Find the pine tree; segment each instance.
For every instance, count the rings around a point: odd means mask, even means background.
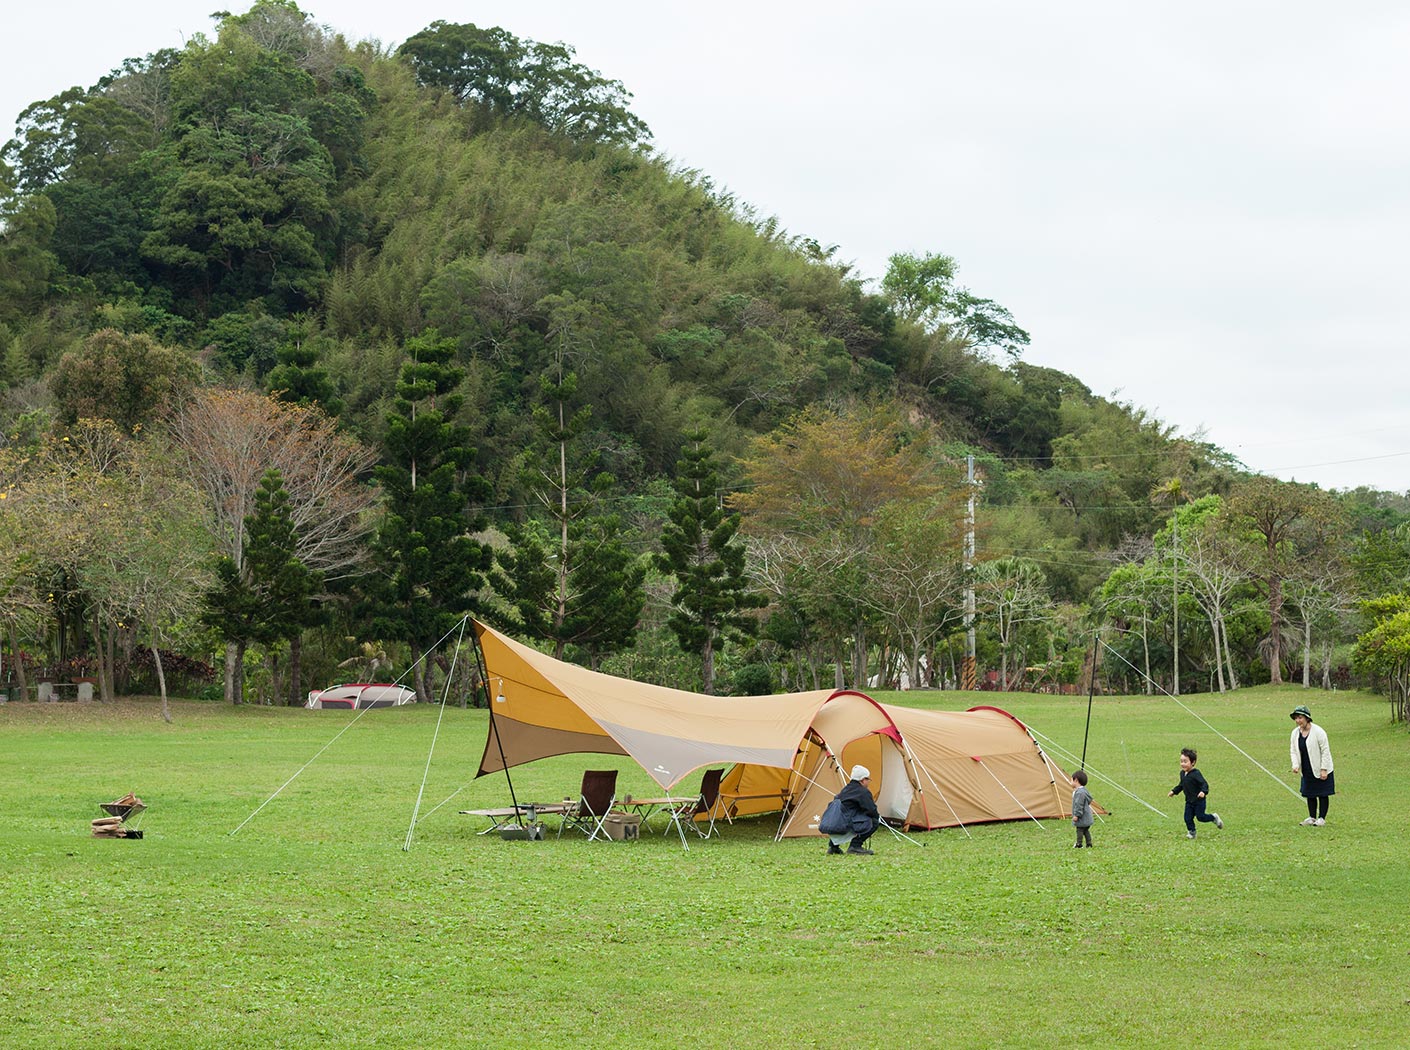
[[[486,496],[487,484],[477,475],[469,473],[476,450],[469,444],[469,429],[453,421],[463,399],[455,392],[463,372],[451,363],[454,343],[430,329],[406,343],[411,358],[402,370],[392,411],[388,413],[384,463],[374,472],[384,491],[386,512],[377,543],[383,570],[382,584],[374,594],[373,625],[377,636],[407,641],[417,658],[414,672],[418,696],[424,703],[434,699],[427,671],[432,650],[463,616],[474,612],[489,559],[488,548],[473,537],[485,522],[474,506]]]
[[[270,645],[287,639],[291,641],[291,667],[293,696],[299,691],[297,647],[296,640],[304,628],[317,621],[317,611],[311,603],[322,582],[321,574],[308,569],[296,555],[297,539],[281,474],[275,469],[264,474],[255,497],[255,511],[246,517],[241,564],[226,555],[216,565],[217,581],[207,595],[202,620],[217,631],[223,640],[237,647],[237,676],[232,699],[238,704],[243,698],[242,669],[244,652],[251,642]]]
[[[719,483],[714,458],[702,431],[689,433],[678,464],[675,486],[678,495],[668,513],[670,519],[662,534],[663,553],[656,558],[658,569],[675,577],[677,586],[668,623],[684,652],[701,654],[703,691],[713,694],[716,658],[728,640],[752,636],[758,624],[748,611],[763,606],[762,598],[750,591],[745,577],[745,547],[736,537],[740,517],[724,508],[718,494]]]
[[[266,382],[272,396],[277,400],[306,406],[315,404],[332,417],[339,415],[345,405],[337,395],[337,389],[327,369],[319,365],[319,353],[310,345],[302,326],[297,326],[291,331],[289,341],[280,346],[277,352],[277,364],[268,374]]]

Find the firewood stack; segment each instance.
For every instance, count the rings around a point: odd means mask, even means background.
[[[92,836],[102,838],[142,838],[142,831],[127,826],[127,820],[140,814],[147,808],[144,802],[132,792],[110,803],[99,804],[106,815],[91,821]]]

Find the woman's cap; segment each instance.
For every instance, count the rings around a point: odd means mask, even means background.
[[[1306,718],[1310,723],[1312,720],[1312,715],[1308,707],[1300,705],[1293,710],[1290,714],[1290,718],[1295,719],[1299,716]]]
[[[856,765],[851,769],[850,779],[854,781],[859,781],[870,777],[870,771],[864,766],[860,765]]]

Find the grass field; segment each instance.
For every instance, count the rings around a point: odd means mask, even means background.
[[[349,723],[352,714],[176,702],[171,726],[153,703],[0,705],[0,1047],[903,1046],[994,1047],[1402,1047],[1410,1045],[1410,867],[1406,859],[1410,740],[1377,697],[1286,688],[1185,698],[1192,711],[1288,784],[1289,709],[1306,702],[1331,735],[1340,789],[1324,829],[1300,827],[1304,802],[1168,698],[1097,698],[1087,764],[1156,808],[1154,813],[1094,776],[1093,795],[1113,813],[1094,828],[1095,850],[1073,851],[1067,822],[1019,823],[922,833],[920,847],[879,835],[874,857],[825,857],[821,840],[772,841],[774,819],[738,823],[685,853],[677,840],[504,842],[458,810],[507,802],[503,776],[470,781],[485,739],[485,712],[407,708],[366,713],[235,835],[229,834]],[[1177,799],[1167,799],[1181,746],[1196,746],[1226,828],[1186,841]],[[556,798],[575,790],[583,767],[620,763],[623,790],[646,795],[651,783],[627,761],[576,755],[515,770],[518,797]],[[985,694],[1069,752],[1081,752],[1087,699]],[[132,789],[149,802],[142,841],[94,840],[87,826],[98,805]],[[974,696],[931,692],[882,698],[959,710]],[[424,773],[427,782],[411,850],[402,850]]]

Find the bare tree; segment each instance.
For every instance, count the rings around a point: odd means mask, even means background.
[[[1186,530],[1183,545],[1175,556],[1186,580],[1187,590],[1204,613],[1209,625],[1219,693],[1240,687],[1228,649],[1226,620],[1238,590],[1253,578],[1246,566],[1251,563],[1245,545],[1236,537],[1221,529],[1221,521],[1211,517]]]
[[[337,429],[335,421],[316,407],[283,403],[249,391],[203,389],[175,409],[169,427],[184,458],[191,482],[206,496],[219,546],[240,569],[243,563],[245,519],[254,511],[256,492],[265,473],[273,468],[281,474],[296,535],[296,558],[329,582],[359,574],[363,570],[375,491],[364,479],[375,458],[374,452]],[[225,689],[227,702],[238,703],[237,672],[238,646],[226,644]],[[298,688],[298,638],[291,640],[290,669]]]

